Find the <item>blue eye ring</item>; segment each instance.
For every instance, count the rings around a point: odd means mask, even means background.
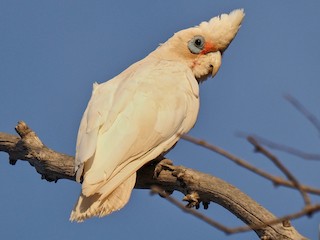
[[[189,49],[191,53],[196,54],[200,53],[204,48],[205,42],[205,40],[203,36],[199,35],[195,36],[188,42],[188,49]]]

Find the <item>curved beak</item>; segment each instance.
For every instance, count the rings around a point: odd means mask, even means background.
[[[211,64],[213,68],[212,71],[212,77],[214,77],[217,73],[221,65],[222,61],[222,56],[220,51],[216,51],[216,52],[211,53],[212,59]]]

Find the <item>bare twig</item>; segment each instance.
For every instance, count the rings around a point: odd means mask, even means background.
[[[172,197],[163,189],[157,186],[153,186],[151,189],[153,193],[157,193],[179,208],[185,212],[193,215],[210,225],[227,234],[233,234],[243,232],[252,231],[250,230],[260,229],[264,227],[273,225],[281,223],[285,227],[291,227],[290,220],[296,219],[301,217],[307,215],[320,211],[320,205],[315,205],[311,206],[311,205],[295,213],[289,214],[269,221],[258,225],[249,225],[232,228],[226,226],[206,216],[193,208],[189,208],[184,205],[179,201]]]
[[[223,156],[237,164],[255,173],[268,179],[272,179],[273,177],[272,175],[256,167],[255,167],[243,159],[240,158],[217,146],[211,144],[205,141],[185,134],[180,137],[185,140],[193,143],[206,148],[219,154]]]
[[[291,226],[289,220],[292,220],[297,219],[304,216],[310,216],[310,215],[320,211],[320,205],[318,204],[314,205],[311,205],[302,209],[302,210],[295,213],[289,214],[275,219],[267,223],[269,225],[278,224],[276,223],[281,223],[285,226]],[[245,226],[234,228],[233,228],[231,233],[236,233],[245,232],[251,229],[261,228],[262,226],[257,225],[255,226]]]
[[[252,136],[248,136],[247,139],[255,148],[256,151],[261,153],[264,155],[274,163],[286,176],[294,185],[298,190],[301,194],[307,207],[311,205],[311,201],[309,197],[303,189],[303,188],[295,176],[281,163],[279,159],[270,152],[260,145]]]
[[[269,180],[273,182],[273,184],[277,186],[280,185],[296,189],[296,188],[291,181],[288,181],[280,177],[274,176],[260,169],[255,167],[246,161],[236,156],[221,148],[211,144],[203,140],[199,139],[196,138],[189,135],[182,135],[181,138],[185,140],[208,149],[217,153],[225,157],[238,165],[247,169],[256,174]],[[305,185],[301,185],[302,189],[307,192],[317,195],[320,195],[320,189],[312,187]]]
[[[247,138],[249,135],[255,138],[259,143],[260,144],[269,147],[269,148],[285,152],[298,157],[308,160],[320,160],[320,154],[314,153],[308,153],[292,147],[282,144],[276,143],[260,136],[254,134],[238,133],[237,132],[236,136]]]
[[[187,213],[191,214],[195,216],[201,220],[216,228],[221,231],[227,234],[233,233],[231,228],[229,228],[210,218],[198,211],[193,208],[186,207],[184,204],[172,197],[163,189],[157,186],[154,186],[151,188],[152,192],[157,193],[179,208],[183,211]],[[251,230],[253,229],[249,229],[248,231]]]
[[[320,135],[320,120],[303,106],[297,99],[292,96],[288,94],[284,95],[284,97],[287,101],[288,101],[301,113],[307,118],[318,131]]]

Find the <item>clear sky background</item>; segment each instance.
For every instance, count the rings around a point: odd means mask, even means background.
[[[252,152],[252,147],[245,140],[234,136],[239,131],[258,134],[272,140],[311,152],[319,152],[319,135],[312,125],[289,104],[283,98],[283,94],[292,94],[320,118],[320,46],[320,1],[157,1],[108,1],[30,0],[26,1],[0,0],[0,132],[14,133],[14,127],[18,120],[23,120],[33,128],[46,145],[60,152],[74,155],[77,130],[83,112],[90,97],[93,82],[103,82],[115,76],[132,64],[145,56],[177,31],[196,25],[217,15],[238,8],[245,8],[246,16],[238,35],[224,55],[222,66],[217,76],[201,85],[201,108],[198,120],[191,134],[224,148],[273,174],[282,175],[268,160]],[[18,162],[16,166],[9,165],[6,154],[0,152],[0,239],[75,239],[79,240],[90,239],[238,239],[257,239],[255,234],[249,233],[227,236],[192,216],[185,214],[165,200],[149,194],[148,190],[134,190],[129,204],[122,210],[102,219],[94,218],[82,224],[69,223],[69,215],[80,191],[80,184],[62,179],[56,184],[43,181],[33,168],[24,162]],[[219,177],[235,185],[278,216],[300,210],[304,205],[298,192],[281,187],[275,189],[271,183],[239,167],[214,153],[181,140],[176,147],[168,156],[178,165],[184,165]],[[319,187],[319,163],[300,159],[280,152],[275,152],[301,182]],[[293,225],[303,234],[311,239],[317,239],[320,214],[316,214],[310,219],[306,217],[293,221]],[[203,212],[229,226],[243,225],[239,220],[217,205],[211,204],[209,210]],[[181,199],[182,195],[178,193],[174,197]],[[314,203],[320,199],[313,197]]]

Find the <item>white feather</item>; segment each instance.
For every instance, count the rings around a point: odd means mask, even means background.
[[[212,72],[217,73],[221,63],[221,56],[220,52],[226,48],[238,31],[243,15],[243,11],[239,10],[230,14],[214,18],[207,23],[201,23],[199,27],[192,28],[178,32],[164,44],[142,60],[134,64],[113,79],[101,84],[94,84],[92,95],[81,121],[78,136],[76,150],[75,164],[77,182],[83,177],[82,192],[71,214],[70,221],[81,221],[93,216],[104,216],[123,207],[128,201],[136,180],[136,171],[148,162],[171,149],[174,144],[179,140],[179,136],[189,131],[195,124],[199,108],[199,88],[197,79],[204,77]],[[223,46],[196,56],[189,51],[187,45],[189,40],[198,34],[202,35],[215,46]]]
[[[110,213],[105,207],[96,204],[90,205],[83,201],[92,201],[86,198],[98,193],[101,202],[105,198],[110,198],[110,194],[147,162],[155,158],[172,147],[179,140],[179,135],[185,133],[192,128],[196,120],[199,106],[198,97],[198,86],[192,72],[185,65],[173,64],[155,59],[144,62],[143,66],[124,78],[120,76],[96,87],[86,110],[79,129],[76,160],[78,167],[84,164],[84,180],[82,184],[82,196],[72,214],[71,220],[83,220],[84,216],[101,215]],[[134,185],[130,183],[130,188],[121,190],[130,192]],[[79,207],[87,204],[88,208]],[[161,75],[161,82],[157,77]]]

